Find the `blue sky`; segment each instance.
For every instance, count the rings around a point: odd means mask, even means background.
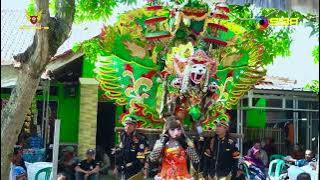
[[[314,37],[309,39],[309,35],[311,30],[301,26],[297,27],[295,32],[293,35],[293,42],[291,48],[291,56],[283,58],[281,57],[276,58],[273,64],[267,67],[268,70],[267,75],[272,76],[286,77],[293,80],[297,80],[298,84],[305,84],[310,81],[314,79],[319,79],[319,66],[313,63],[313,58],[311,54],[313,47],[318,44],[318,40]],[[1,0],[1,9],[25,9],[29,1],[30,0]],[[117,14],[123,12],[128,8],[123,6],[116,8],[115,12],[117,12],[112,16],[107,24],[115,22]],[[139,7],[146,2],[142,0],[138,0],[138,4],[134,7]]]

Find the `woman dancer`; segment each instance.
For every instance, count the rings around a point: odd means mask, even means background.
[[[174,119],[167,122],[166,123],[164,134],[160,135],[160,139],[156,141],[154,148],[150,155],[150,161],[158,161],[161,157],[161,169],[155,178],[155,180],[187,180],[193,180],[194,178],[189,174],[187,164],[187,157],[189,157],[191,161],[195,164],[199,163],[199,158],[194,147],[193,143],[190,139],[186,137],[183,131],[180,121]]]

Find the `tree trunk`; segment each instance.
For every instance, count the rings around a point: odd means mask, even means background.
[[[13,149],[24,122],[24,118],[27,111],[31,104],[39,84],[41,75],[44,71],[46,66],[49,62],[50,58],[54,56],[57,50],[68,37],[72,26],[74,16],[75,8],[74,0],[57,0],[56,3],[57,15],[54,17],[49,17],[48,0],[36,0],[39,11],[42,10],[42,15],[41,26],[49,26],[49,30],[37,30],[32,44],[26,51],[14,57],[16,61],[21,62],[21,68],[19,71],[17,82],[11,94],[9,101],[1,112],[1,179],[8,179],[10,167],[10,155],[13,151]]]
[[[21,129],[23,125],[25,114],[30,106],[34,95],[38,86],[40,78],[33,78],[30,74],[30,70],[28,71],[21,71],[18,76],[18,80],[15,88],[11,94],[10,99],[7,105],[4,109],[1,114],[1,179],[8,179],[9,175],[10,161],[10,155],[16,142]]]

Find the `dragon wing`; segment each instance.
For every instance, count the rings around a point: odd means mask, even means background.
[[[30,21],[30,17],[31,18],[28,13],[26,9],[25,11],[25,15],[28,20],[29,21]]]
[[[116,104],[121,105],[126,105],[129,110],[129,114],[137,116],[139,120],[144,123],[139,126],[144,127],[153,127],[158,124],[156,122],[159,120],[155,105],[156,97],[157,92],[159,84],[157,81],[158,76],[157,69],[152,68],[143,66],[134,62],[130,62],[113,55],[110,56],[102,56],[98,57],[95,70],[96,76],[101,88],[104,92],[103,96],[108,99],[114,100]],[[123,121],[125,116],[124,117],[119,121]]]

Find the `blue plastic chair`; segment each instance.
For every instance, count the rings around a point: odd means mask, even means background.
[[[52,172],[52,167],[47,167],[45,168],[44,168],[38,171],[35,176],[35,180],[50,180],[51,170]],[[42,173],[45,173],[45,179],[39,179],[39,175]]]
[[[285,161],[280,159],[275,159],[271,161],[269,165],[268,176],[269,174],[270,179],[280,179],[280,177],[282,170],[283,169],[285,165]]]
[[[249,180],[250,178],[248,165],[247,164],[243,162],[243,163],[240,164],[241,170],[245,171],[244,172],[244,173],[246,180]]]
[[[279,154],[273,154],[275,155],[271,155],[270,158],[270,162],[273,160],[277,159],[281,159],[281,160],[286,156]]]

